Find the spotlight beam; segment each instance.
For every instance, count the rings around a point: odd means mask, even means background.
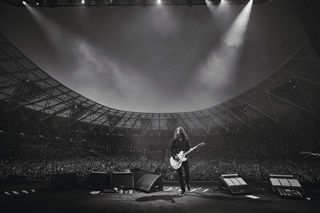
[[[245,32],[246,32],[250,16],[253,2],[253,0],[250,0],[237,17],[227,33],[225,38],[225,42],[230,46],[234,46],[241,47],[239,46],[243,43]]]
[[[200,73],[199,77],[200,82],[204,84],[208,89],[212,89],[216,90],[227,86],[233,83],[234,75],[234,71],[236,66],[238,62],[239,56],[244,39],[245,33],[247,29],[252,8],[253,0],[250,0],[237,17],[227,32],[225,33],[221,42],[208,56],[205,62],[200,67]],[[219,10],[223,3],[223,0],[217,9]]]
[[[62,34],[61,27],[60,27],[52,21],[48,19],[45,15],[42,14],[35,8],[26,3],[25,6],[32,16],[36,21],[53,44],[55,44],[55,47],[61,45],[61,41],[63,40],[63,36]]]

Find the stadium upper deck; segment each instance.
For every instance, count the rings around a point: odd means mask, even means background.
[[[320,60],[307,40],[273,72],[264,80],[249,90],[221,104],[205,109],[188,112],[158,113],[152,113],[125,111],[104,106],[91,100],[70,89],[53,78],[30,60],[17,49],[4,35],[0,34],[0,106],[5,113],[11,113],[26,108],[38,111],[41,122],[58,116],[67,119],[71,126],[82,123],[89,124],[91,131],[97,128],[102,128],[109,134],[117,134],[121,132],[140,134],[147,134],[151,132],[159,134],[163,131],[172,132],[178,126],[184,126],[189,132],[196,131],[202,134],[209,134],[219,131],[239,131],[243,128],[249,128],[266,121],[281,122],[282,118],[298,111],[310,113],[315,113],[319,108],[320,64]]]

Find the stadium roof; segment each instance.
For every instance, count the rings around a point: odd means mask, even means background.
[[[80,6],[94,6],[98,7],[107,6],[141,6],[143,7],[157,5],[161,3],[162,5],[183,6],[190,6],[207,5],[207,2],[211,2],[213,4],[219,4],[222,0],[161,0],[159,3],[159,0],[23,0],[25,1],[19,0],[4,0],[7,2],[15,6],[20,7],[24,6],[23,2],[27,2],[30,6],[39,7],[57,7]],[[249,0],[224,0],[232,4],[246,4]],[[266,2],[270,0],[254,0],[254,4],[260,4]]]
[[[269,76],[253,88],[221,104],[205,109],[195,111],[174,113],[152,113],[125,111],[104,106],[89,99],[68,88],[53,78],[30,60],[17,49],[4,35],[0,34],[0,105],[4,111],[9,112],[25,108],[41,112],[41,122],[56,116],[68,119],[71,125],[82,123],[90,124],[90,129],[103,128],[107,134],[115,134],[121,130],[130,131],[140,134],[147,134],[151,132],[173,131],[178,126],[184,126],[189,132],[197,131],[203,134],[210,134],[220,130],[227,131],[241,131],[241,128],[248,128],[264,121],[281,122],[281,117],[297,110],[313,113],[319,107],[320,61],[309,42],[305,42]]]

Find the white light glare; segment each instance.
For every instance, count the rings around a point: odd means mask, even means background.
[[[227,33],[225,39],[226,44],[227,44],[230,46],[235,46],[239,47],[243,42],[245,33],[247,29],[248,24],[252,8],[253,0],[250,0],[247,4],[242,10],[240,14],[239,14]]]
[[[157,4],[161,4],[162,3],[161,0],[157,0]]]
[[[23,6],[24,5],[26,5],[28,4],[24,1],[22,1]]]
[[[84,4],[85,4],[85,0],[81,0],[81,3]]]
[[[241,52],[241,48],[244,42],[245,34],[248,27],[249,20],[252,8],[253,0],[250,0],[247,4],[241,11],[225,34],[223,39],[218,46],[214,48],[212,52],[208,56],[206,62],[201,64],[200,71],[200,79],[208,88],[217,89],[225,88],[227,85],[231,85],[234,81],[235,74],[234,74],[239,58]],[[221,11],[221,6],[224,6],[220,4],[217,11]],[[222,11],[227,13],[227,10]]]

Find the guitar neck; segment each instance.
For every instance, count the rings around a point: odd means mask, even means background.
[[[191,148],[186,152],[185,151],[184,155],[188,155],[190,153],[198,147],[198,146],[198,145]]]

